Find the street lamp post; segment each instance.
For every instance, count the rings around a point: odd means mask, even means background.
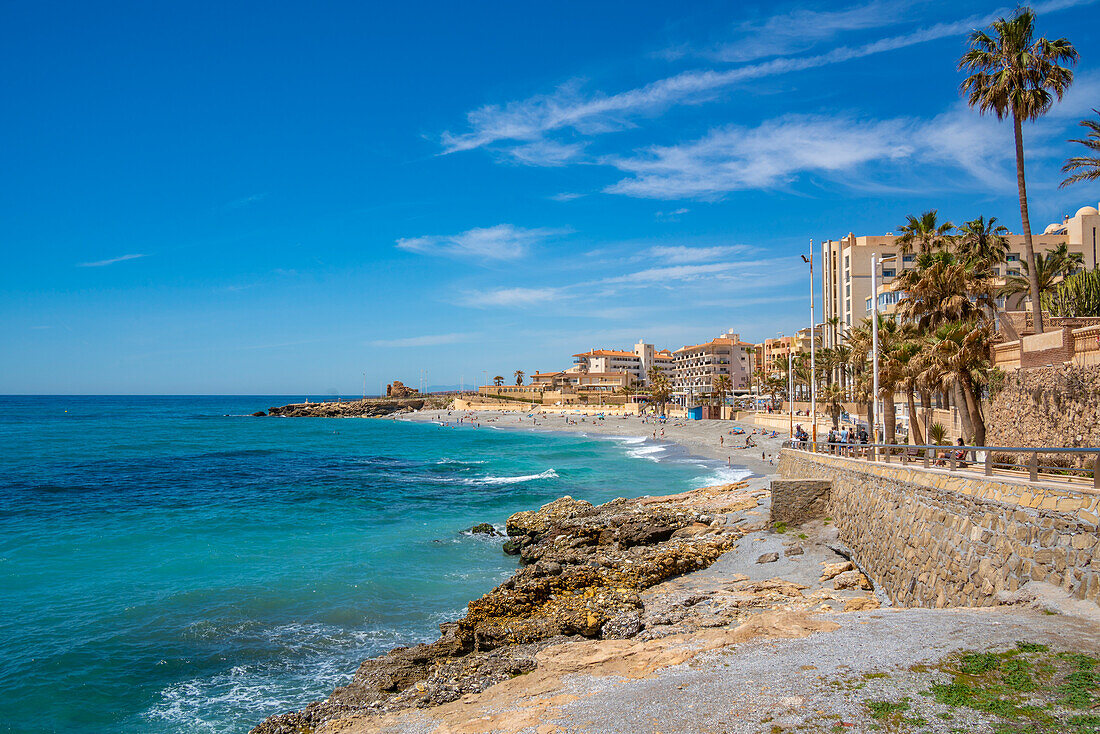
[[[810,307],[810,314],[811,320],[810,324],[811,344],[810,387],[812,438],[812,442],[816,446],[817,434],[816,398],[817,394],[816,375],[816,357],[815,340],[813,339],[815,318],[814,301],[813,262],[813,239],[809,241],[809,257],[802,256],[803,261],[809,265]]]

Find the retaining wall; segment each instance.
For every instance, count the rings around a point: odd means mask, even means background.
[[[998,591],[1013,591],[1033,579],[1062,587],[1074,597],[1100,603],[1100,546],[1098,542],[1099,493],[1043,487],[1029,483],[954,475],[944,470],[875,463],[784,449],[781,455],[779,474],[788,479],[829,479],[833,483],[826,508],[845,544],[895,603],[913,607],[986,606],[995,604]]]

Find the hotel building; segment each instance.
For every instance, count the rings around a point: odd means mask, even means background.
[[[915,265],[917,253],[901,254],[896,235],[890,233],[880,236],[859,236],[849,233],[846,237],[822,243],[822,258],[820,266],[823,304],[822,321],[827,325],[835,317],[840,325],[837,329],[826,327],[824,336],[827,347],[835,345],[844,331],[868,317],[872,311],[871,290],[871,255],[882,257],[896,256],[880,265],[880,285],[877,295],[881,313],[891,313],[903,294],[890,285],[899,273]],[[1064,217],[1062,223],[1051,224],[1040,234],[1033,234],[1033,248],[1038,255],[1065,243],[1070,252],[1082,254],[1084,268],[1095,268],[1097,261],[1097,232],[1100,227],[1100,213],[1096,207],[1087,206],[1078,210],[1075,215]],[[1007,262],[995,268],[998,286],[1003,284],[1006,276],[1021,275],[1020,261],[1024,256],[1024,236],[1010,233],[1007,237],[1009,248]],[[1027,296],[1017,296],[1007,303],[1002,299],[998,300],[1001,306],[1010,310],[1023,308],[1027,300]]]
[[[715,379],[721,375],[729,375],[733,392],[750,392],[756,345],[742,341],[737,333],[728,332],[706,343],[686,346],[674,352],[671,378],[674,395],[686,404],[699,396],[713,394]]]
[[[567,372],[608,373],[625,373],[632,376],[634,381],[644,385],[648,383],[650,370],[654,368],[667,374],[673,369],[673,354],[667,349],[658,350],[652,345],[640,340],[631,351],[596,349],[573,355],[574,365]]]

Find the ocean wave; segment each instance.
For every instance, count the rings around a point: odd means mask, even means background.
[[[739,482],[740,481],[753,476],[753,472],[742,467],[720,467],[710,474],[697,477],[692,480],[694,486],[709,486]]]
[[[437,465],[459,464],[466,465],[475,465],[488,463],[484,460],[454,459],[447,457],[445,457],[436,461]]]
[[[644,458],[656,462],[660,461],[657,455],[666,451],[666,446],[651,444],[644,444],[627,451],[628,455],[635,458]]]
[[[505,485],[538,480],[558,478],[557,472],[552,468],[537,474],[524,475],[509,477],[503,477],[489,476],[473,479],[465,479],[461,480],[463,484],[478,485]]]
[[[612,435],[605,437],[609,440],[615,441],[627,445],[638,445],[643,443],[648,439],[643,436],[624,436]]]

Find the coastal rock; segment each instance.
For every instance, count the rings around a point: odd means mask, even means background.
[[[496,529],[491,523],[483,522],[484,523],[479,523],[470,528],[469,532],[473,534],[478,534],[492,536],[490,537],[502,536],[503,534],[496,530]]]
[[[844,572],[853,570],[855,566],[849,561],[824,564],[820,580],[823,582],[831,579]]]
[[[849,570],[838,574],[833,579],[834,589],[840,590],[845,589],[860,589],[869,590],[873,588],[866,576],[857,570]]]
[[[263,417],[267,415],[264,411],[260,410],[262,411],[258,411],[251,414],[254,417]]]
[[[847,612],[854,611],[859,611],[879,609],[881,605],[878,599],[872,596],[863,596],[846,600],[843,607],[843,611]]]
[[[771,553],[766,553],[759,556],[756,561],[757,564],[770,563],[778,561],[779,557],[779,552],[769,552]]]
[[[522,566],[512,577],[482,597],[470,602],[464,618],[441,626],[442,637],[431,644],[393,650],[386,655],[364,662],[348,685],[335,690],[328,700],[311,704],[301,711],[270,718],[253,730],[254,734],[297,734],[315,730],[323,721],[356,712],[369,713],[438,705],[531,670],[535,665],[535,653],[553,643],[582,638],[626,639],[646,629],[640,592],[666,579],[710,566],[741,534],[736,528],[710,527],[714,515],[672,504],[646,504],[621,498],[597,507],[565,496],[535,511],[517,513],[508,519],[505,552],[520,553]],[[677,531],[702,524],[709,532],[691,537],[674,537]]]
[[[378,417],[424,409],[426,407],[444,407],[447,400],[443,398],[384,399],[369,398],[344,401],[309,402],[270,407],[267,412],[268,416],[283,417]]]

